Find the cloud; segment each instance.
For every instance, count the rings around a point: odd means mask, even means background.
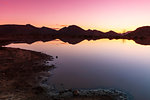
[[[60,25],[60,27],[68,27],[70,25]]]

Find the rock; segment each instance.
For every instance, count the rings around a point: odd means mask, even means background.
[[[65,92],[60,96],[62,97],[66,97],[64,98],[68,97],[72,97],[74,95],[70,92]]]
[[[74,90],[73,92],[73,96],[78,96],[79,95],[79,91],[78,90]]]

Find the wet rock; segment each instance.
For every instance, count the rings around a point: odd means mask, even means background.
[[[73,96],[79,96],[79,91],[78,90],[74,90],[73,92]]]
[[[72,92],[66,92],[62,93],[61,97],[72,97],[73,96]]]

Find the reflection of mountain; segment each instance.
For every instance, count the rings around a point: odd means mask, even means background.
[[[65,37],[61,37],[60,40],[64,42],[68,42],[70,44],[77,44],[84,40],[84,38],[75,38]]]
[[[135,31],[131,32],[130,33],[125,35],[126,38],[131,39],[132,39],[137,43],[145,45],[150,45],[150,26],[145,26],[143,27],[137,28]]]
[[[0,45],[6,45],[12,43],[32,43],[38,41],[44,41],[42,42],[50,41],[55,39],[59,39],[65,42],[67,42],[71,44],[76,44],[86,39],[89,40],[93,40],[105,38],[114,39],[131,39],[140,44],[149,45],[150,43],[150,26],[141,27],[131,32],[123,34],[119,34],[115,32],[111,31],[105,33],[97,30],[85,30],[75,25],[70,25],[72,26],[65,27],[59,30],[58,31],[50,28],[45,27],[39,28],[33,26],[29,24],[25,25],[0,25]]]
[[[0,45],[6,45],[12,43],[29,43],[29,44],[37,41],[41,41],[40,40],[44,42],[47,41],[49,41],[54,39],[56,38],[52,38],[57,34],[56,32],[58,31],[48,28],[44,27],[40,28],[35,27],[31,25],[27,24],[28,25],[0,25]]]

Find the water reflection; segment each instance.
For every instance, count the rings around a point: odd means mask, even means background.
[[[150,91],[150,85],[149,87],[150,81],[149,77],[150,75],[150,69],[149,64],[150,66],[149,58],[150,60],[150,54],[149,49],[150,51],[150,46],[145,46],[137,44],[134,41],[130,40],[114,40],[102,39],[100,40],[92,41],[85,40],[75,45],[69,44],[70,43],[65,43],[59,40],[52,41],[48,42],[37,42],[30,45],[25,43],[17,44],[11,44],[6,47],[10,47],[19,48],[31,50],[38,51],[54,56],[58,56],[59,57],[55,62],[57,68],[53,71],[53,76],[49,78],[49,80],[47,84],[55,84],[57,85],[64,84],[65,87],[70,88],[97,88],[101,87],[108,88],[116,88],[124,90],[129,92],[134,96],[135,100],[148,100],[150,99],[150,95],[148,94]]]
[[[42,37],[34,37],[36,38],[32,37],[21,37],[10,39],[9,38],[5,40],[5,39],[0,40],[0,46],[3,46],[8,45],[12,43],[24,43],[31,44],[38,41],[46,42],[60,40],[64,42],[62,43],[67,43],[75,45],[76,44],[80,43],[85,40],[90,40],[88,41],[94,40],[98,40],[102,39],[102,41],[106,38],[91,38],[77,37],[72,38],[74,37],[61,37],[57,38],[51,37],[46,36],[48,37],[44,37],[40,36]],[[134,41],[138,44],[145,45],[150,45],[150,38],[138,39],[137,38],[132,40]],[[127,39],[119,39],[124,43]]]

